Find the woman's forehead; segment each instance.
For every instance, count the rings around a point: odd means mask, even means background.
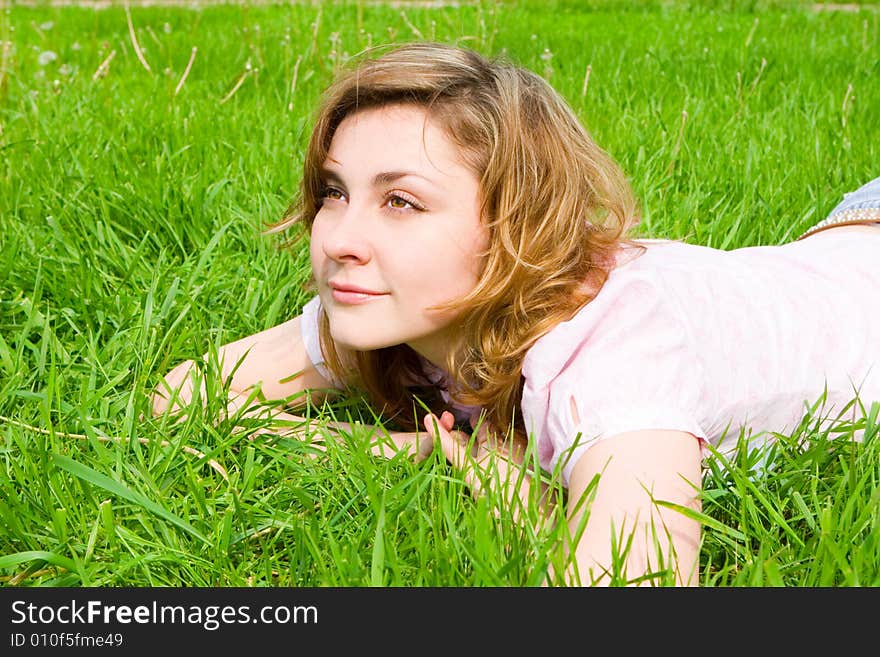
[[[444,128],[435,121],[425,109],[414,105],[391,105],[362,110],[346,116],[335,132],[322,168],[329,172],[356,168],[363,174],[377,175],[382,171],[386,178],[400,172],[411,172],[430,179],[459,176],[465,168],[461,150],[448,136]]]

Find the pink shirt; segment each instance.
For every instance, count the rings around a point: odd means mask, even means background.
[[[857,404],[845,410],[856,397],[867,410],[880,399],[880,232],[828,231],[800,241],[778,246],[748,247],[727,251],[667,240],[641,240],[646,252],[621,248],[616,267],[597,296],[570,320],[559,324],[530,347],[523,364],[524,386],[521,407],[525,425],[536,441],[542,467],[551,472],[558,466],[567,486],[573,465],[586,448],[597,441],[626,431],[656,429],[686,431],[726,453],[734,447],[742,430],[751,446],[772,438],[771,432],[791,433],[801,422],[808,408],[825,399],[814,411],[814,417],[855,420],[864,416]],[[311,359],[320,366],[314,318],[303,321],[303,334]],[[305,304],[304,317],[316,317],[317,299]],[[580,421],[574,421],[572,399]]]

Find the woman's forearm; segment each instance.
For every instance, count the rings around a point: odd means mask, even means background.
[[[471,486],[472,492],[476,495],[488,493],[496,508],[496,515],[502,515],[502,509],[508,509],[512,518],[517,524],[528,524],[537,531],[547,527],[552,520],[555,503],[551,488],[540,476],[530,472],[524,463],[513,460],[506,454],[499,453],[484,462],[482,473],[474,473],[471,479],[477,479]]]
[[[325,451],[325,440],[336,440],[345,434],[350,435],[355,432],[366,432],[370,437],[370,450],[372,454],[390,459],[403,450],[417,461],[421,461],[433,451],[433,439],[425,432],[405,432],[389,431],[375,425],[328,420],[299,416],[278,407],[260,403],[254,404],[246,395],[240,394],[235,397],[231,396],[227,408],[227,416],[237,417],[237,421],[246,420],[256,420],[260,424],[250,436],[269,435],[291,437],[302,440],[309,440],[311,445],[322,451]],[[316,435],[321,436],[315,441]]]

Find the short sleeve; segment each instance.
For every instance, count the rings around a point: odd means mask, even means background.
[[[325,380],[336,385],[336,380],[324,363],[324,357],[320,347],[319,330],[319,320],[321,307],[320,298],[316,295],[303,306],[300,318],[300,326],[301,336],[309,359],[316,370]]]
[[[704,394],[704,369],[692,344],[685,322],[659,286],[649,281],[637,280],[627,285],[599,315],[585,317],[584,330],[571,358],[549,387],[547,428],[553,451],[553,465],[561,461],[563,480],[567,485],[573,466],[588,447],[598,441],[625,432],[650,429],[682,431],[692,434],[702,441],[706,438],[699,411]]]

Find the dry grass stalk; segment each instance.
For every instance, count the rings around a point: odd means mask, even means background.
[[[582,89],[581,96],[583,97],[586,95],[589,81],[591,75],[592,67],[590,63],[586,68]]]
[[[288,104],[288,111],[292,111],[294,106],[293,99],[296,89],[297,80],[298,76],[298,70],[302,60],[302,55],[299,55],[295,64],[292,79],[290,93],[290,100]]]
[[[46,435],[50,435],[53,433],[48,430],[23,423],[4,416],[0,416],[0,421]],[[225,481],[229,481],[228,472],[215,459],[206,459],[208,465],[222,476]],[[181,449],[186,453],[199,458],[205,459],[206,455],[198,450],[184,444]],[[122,443],[128,440],[124,437],[96,436],[97,440],[101,442],[107,442]],[[83,434],[55,432],[58,436],[69,438],[75,438],[85,440],[90,438]],[[137,439],[141,444],[148,445],[154,442],[149,439],[141,437]],[[159,443],[161,447],[167,447],[172,446],[170,442],[163,440]]]
[[[254,73],[254,69],[251,68],[250,61],[248,61],[244,71],[240,74],[231,90],[217,103],[221,105],[228,101],[237,91],[248,77]]]
[[[109,69],[109,65],[111,61],[116,55],[116,50],[112,50],[106,58],[102,62],[93,74],[91,79],[94,81],[100,77],[104,77],[107,73]]]
[[[667,168],[666,175],[670,175],[674,169],[681,146],[688,117],[688,114],[686,110],[682,110],[680,125],[680,127],[677,138],[669,164]]]
[[[126,1],[125,8],[126,16],[129,30],[129,34],[135,51],[138,58],[141,63],[148,72],[152,73],[152,71],[144,56],[135,34],[128,3]]]
[[[8,78],[7,73],[7,63],[9,55],[11,51],[12,45],[12,41],[2,41],[2,53],[0,53],[0,94],[4,93]]]
[[[193,45],[190,57],[187,65],[176,87],[174,92],[174,96],[178,95],[186,80],[193,64],[197,51],[197,47]]]

